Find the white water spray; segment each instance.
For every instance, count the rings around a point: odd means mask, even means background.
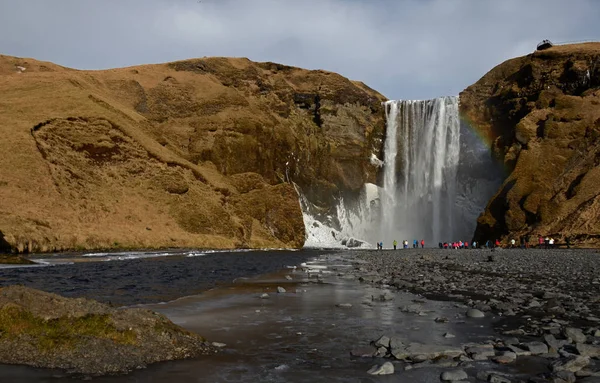
[[[390,101],[386,103],[387,132],[385,146],[384,195],[394,197],[382,199],[384,233],[389,241],[406,239],[410,241],[424,239],[430,244],[453,239],[454,216],[458,165],[460,150],[460,128],[457,97],[446,97],[424,101]],[[399,147],[401,164],[401,172],[396,171],[398,151],[395,147]]]

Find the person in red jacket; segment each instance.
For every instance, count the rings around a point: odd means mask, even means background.
[[[424,245],[425,243],[423,238],[421,241],[421,247],[424,248]]]
[[[501,244],[500,243],[499,239],[496,239],[495,243],[495,247],[500,247]]]

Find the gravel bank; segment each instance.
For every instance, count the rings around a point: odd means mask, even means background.
[[[470,309],[470,314],[481,312],[488,318],[493,318],[499,338],[485,358],[500,364],[513,363],[519,358],[535,355],[547,360],[548,372],[536,377],[548,381],[559,382],[592,377],[600,378],[600,365],[597,360],[600,356],[600,254],[595,250],[544,250],[536,249],[462,250],[411,249],[392,251],[357,251],[353,256],[355,264],[353,275],[364,283],[389,286],[405,291],[421,294],[431,299],[451,300],[465,303]]]

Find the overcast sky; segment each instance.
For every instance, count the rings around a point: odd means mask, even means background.
[[[207,56],[228,56],[247,57],[256,61],[271,61],[308,68],[334,71],[355,80],[360,80],[392,99],[420,99],[457,94],[496,65],[509,58],[533,52],[538,42],[545,38],[558,42],[600,39],[600,0],[413,0],[63,0],[0,0],[0,53],[49,61],[80,69],[100,69]]]

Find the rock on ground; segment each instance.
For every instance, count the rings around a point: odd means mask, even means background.
[[[463,370],[455,370],[451,371],[445,371],[441,373],[440,379],[443,381],[460,381],[468,379],[468,377],[467,373]]]

